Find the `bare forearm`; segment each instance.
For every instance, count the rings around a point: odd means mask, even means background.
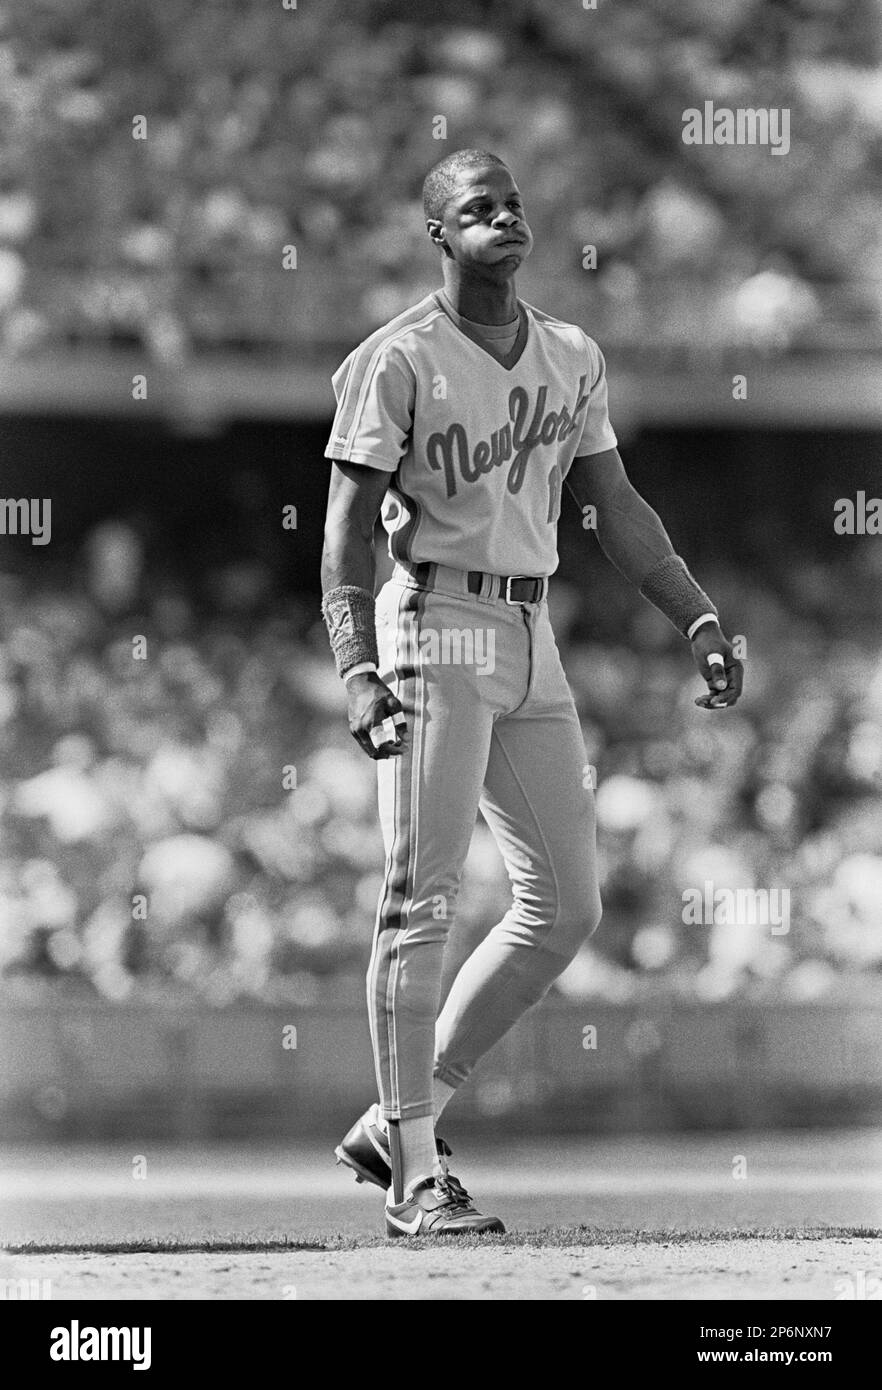
[[[341,585],[356,586],[373,593],[375,581],[375,558],[372,532],[367,538],[361,529],[350,520],[344,520],[337,524],[332,524],[330,519],[325,531],[321,565],[321,581],[323,594]]]
[[[567,486],[585,518],[588,512],[604,553],[629,581],[685,636],[689,637],[697,666],[711,687],[708,695],[700,697],[695,703],[714,710],[735,704],[742,690],[743,669],[717,620],[715,606],[693,578],[682,558],[676,555],[660,518],[630,484],[616,448],[595,455],[577,456],[567,476]]]
[[[675,552],[659,516],[629,483],[625,482],[596,504],[596,532],[599,544],[607,557],[638,590],[645,577],[656,564]]]
[[[610,561],[639,589],[645,577],[658,562],[673,554],[674,550],[663,524],[655,512],[635,490],[631,489],[623,495],[620,503],[605,506],[598,514],[597,533],[599,543]]]
[[[338,673],[345,678],[350,731],[365,753],[374,760],[401,756],[407,722],[400,702],[378,675],[379,655],[376,635],[374,531],[388,483],[388,475],[377,470],[347,462],[335,462],[331,478],[321,563],[322,611],[327,625]],[[390,733],[381,739],[377,734],[377,728],[388,724]]]
[[[345,462],[336,462],[332,473],[324,533],[324,543],[321,562],[321,580],[324,594],[340,586],[354,586],[373,593],[375,578],[374,531],[388,482],[388,476],[375,470]]]

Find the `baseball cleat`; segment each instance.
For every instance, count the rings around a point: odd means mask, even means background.
[[[391,1159],[388,1135],[379,1125],[379,1106],[375,1102],[356,1122],[335,1150],[337,1163],[347,1166],[354,1172],[357,1182],[370,1182],[386,1190],[391,1186]],[[443,1139],[436,1138],[438,1155],[444,1160],[452,1151]]]
[[[506,1232],[499,1217],[482,1216],[475,1208],[469,1195],[458,1180],[450,1175],[419,1178],[406,1189],[404,1200],[398,1204],[387,1204],[385,1212],[386,1230],[390,1237],[421,1235],[436,1236],[449,1236]]]

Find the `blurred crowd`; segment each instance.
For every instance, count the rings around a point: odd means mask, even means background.
[[[240,999],[302,1002],[360,998],[383,861],[375,802],[375,767],[352,741],[316,598],[292,600],[262,561],[233,561],[186,585],[149,565],[136,528],[115,520],[93,528],[62,580],[42,561],[0,575],[0,945],[4,993],[29,998],[60,986],[113,1000],[199,997],[219,1005]],[[659,988],[697,1001],[756,996],[806,1000],[878,989],[882,959],[882,641],[879,634],[880,550],[871,540],[828,567],[787,556],[792,595],[804,615],[794,625],[791,601],[722,568],[706,581],[749,632],[747,697],[737,709],[714,716],[693,706],[702,685],[683,642],[604,562],[587,598],[560,577],[551,588],[552,615],[595,773],[605,920],[557,986],[569,996],[624,1000]],[[466,867],[451,955],[454,964],[505,911],[509,888],[495,842],[479,820]],[[683,922],[683,892],[706,885],[791,892],[789,931],[776,933],[759,923]]]
[[[289,9],[274,0],[4,0],[0,7],[0,349],[9,356],[74,345],[136,344],[166,363],[214,348],[306,352],[347,346],[434,286],[436,273],[420,214],[419,189],[426,168],[452,149],[478,143],[510,160],[524,192],[538,247],[522,278],[524,297],[584,323],[608,346],[704,354],[748,345],[765,352],[877,344],[882,303],[878,177],[882,108],[882,5],[873,0],[620,0],[594,8],[536,0],[471,0],[428,12],[406,0],[326,0]],[[758,147],[685,146],[681,140],[683,112],[707,101],[723,107],[777,107],[790,111],[791,148],[784,158]],[[597,247],[597,269],[583,268],[588,246]]]
[[[71,348],[136,346],[168,365],[216,348],[323,357],[351,344],[437,284],[418,199],[424,171],[452,148],[480,143],[512,161],[537,242],[519,287],[525,298],[583,324],[606,347],[703,355],[747,345],[765,353],[878,345],[882,291],[878,177],[882,118],[882,0],[601,0],[596,10],[538,0],[452,0],[440,17],[404,0],[327,0],[290,9],[273,0],[0,0],[0,359]],[[264,559],[215,564],[202,586],[149,558],[137,527],[118,520],[93,529],[65,573],[48,558],[0,574],[0,961],[5,991],[27,996],[58,985],[115,1000],[198,996],[214,1002],[360,997],[382,866],[373,766],[352,742],[316,599],[293,600]],[[870,541],[827,563],[808,561],[802,545],[771,537],[787,590],[722,567],[701,575],[748,633],[748,699],[719,718],[694,708],[701,684],[679,639],[607,566],[592,588],[594,608],[560,576],[552,589],[553,619],[595,772],[605,921],[556,987],[570,995],[626,999],[656,988],[707,1001],[752,994],[805,1000],[878,988],[882,958],[882,669],[880,548]],[[682,113],[704,104],[788,108],[791,150],[683,145]],[[509,888],[492,836],[479,821],[466,867],[450,966],[503,914]],[[790,891],[790,929],[682,921],[684,891],[704,887]],[[597,246],[597,269],[584,268],[585,247]]]

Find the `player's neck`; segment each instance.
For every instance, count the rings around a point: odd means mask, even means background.
[[[445,262],[443,266],[444,292],[454,310],[463,317],[479,324],[496,325],[508,324],[518,316],[518,301],[513,277],[498,284],[490,283],[464,275],[461,266],[455,262]]]

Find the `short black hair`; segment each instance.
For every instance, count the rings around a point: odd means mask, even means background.
[[[442,220],[446,206],[453,194],[458,176],[465,169],[494,165],[508,168],[503,160],[488,151],[470,148],[456,151],[448,155],[431,168],[423,183],[423,208],[426,219]]]

